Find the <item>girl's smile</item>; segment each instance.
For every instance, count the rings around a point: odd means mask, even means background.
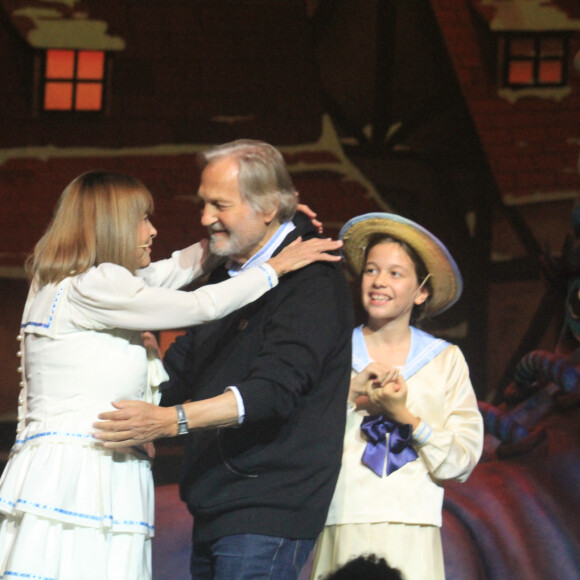
[[[428,290],[420,287],[413,262],[401,245],[395,242],[378,243],[369,251],[362,277],[361,288],[363,306],[371,318],[391,320],[410,317],[413,306],[424,302],[428,295]]]

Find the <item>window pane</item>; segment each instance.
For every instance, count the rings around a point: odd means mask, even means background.
[[[509,64],[508,83],[513,85],[522,84],[533,84],[533,63],[526,61],[516,61]]]
[[[510,40],[509,44],[510,56],[533,57],[535,54],[534,42],[533,38],[515,38]]]
[[[48,50],[46,54],[46,78],[51,79],[72,79],[74,74],[74,51],[68,50]]]
[[[103,79],[104,71],[104,53],[99,51],[80,51],[78,54],[77,77],[78,79],[91,80],[99,80]]]
[[[546,57],[550,56],[555,57],[564,57],[564,44],[563,39],[557,38],[542,38],[540,46],[540,57]]]
[[[102,85],[99,83],[78,83],[76,93],[76,103],[75,108],[76,110],[95,111],[99,111],[102,106]]]
[[[563,82],[563,76],[562,63],[559,61],[542,61],[539,66],[539,82],[543,84],[559,84]]]
[[[61,82],[57,83],[53,82],[47,82],[45,87],[44,110],[72,110],[72,101],[73,87],[72,83],[65,83]]]

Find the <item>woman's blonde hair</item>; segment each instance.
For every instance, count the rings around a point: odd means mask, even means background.
[[[137,232],[139,221],[153,212],[153,198],[145,186],[138,180],[130,176],[102,171],[92,171],[76,177],[64,190],[55,209],[54,216],[46,232],[36,245],[34,250],[27,260],[26,268],[29,275],[40,288],[49,283],[57,283],[71,275],[79,274],[101,263],[110,262],[123,266],[134,273],[138,266],[137,255]]]

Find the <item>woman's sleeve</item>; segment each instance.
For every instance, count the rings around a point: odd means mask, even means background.
[[[450,360],[446,362],[446,375],[444,417],[441,426],[433,426],[423,420],[413,432],[414,446],[426,465],[432,476],[439,480],[455,479],[461,482],[466,480],[478,462],[482,452],[484,435],[482,418],[478,409],[477,400],[469,376],[468,366],[459,348],[453,345]]]
[[[257,299],[279,282],[276,273],[268,264],[249,269],[236,277],[218,284],[205,286],[192,292],[186,292],[148,286],[145,281],[133,275],[124,268],[113,264],[103,264],[88,273],[77,277],[71,286],[69,294],[73,323],[79,328],[100,330],[108,328],[118,328],[134,330],[157,330],[179,328],[200,324],[223,317],[237,309]]]
[[[137,271],[137,275],[145,281],[149,286],[176,289],[184,287],[196,279],[204,275],[216,267],[223,259],[209,253],[207,239],[181,250],[172,253],[170,258],[154,262],[147,267]]]

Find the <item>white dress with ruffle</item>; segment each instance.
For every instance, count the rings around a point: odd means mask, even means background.
[[[47,580],[145,580],[151,577],[151,539],[154,533],[154,492],[150,461],[140,448],[122,453],[104,449],[92,436],[98,413],[113,409],[111,401],[127,399],[158,402],[157,386],[165,375],[159,360],[148,355],[141,341],[141,331],[187,326],[218,318],[255,299],[278,282],[272,268],[256,268],[226,283],[186,293],[157,286],[182,287],[201,273],[202,248],[197,244],[147,268],[137,277],[118,265],[104,264],[29,294],[22,321],[23,388],[17,438],[0,483],[0,578],[28,578]]]

